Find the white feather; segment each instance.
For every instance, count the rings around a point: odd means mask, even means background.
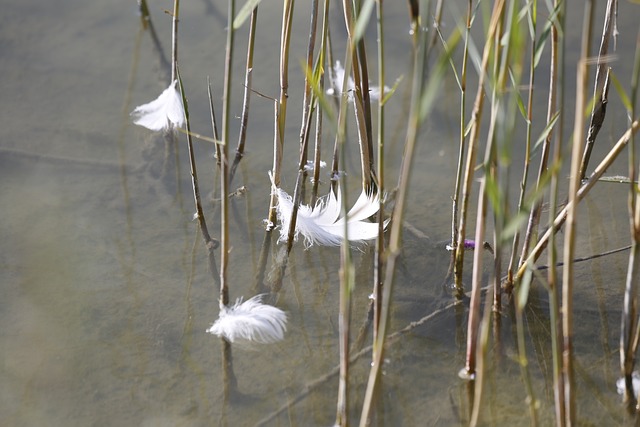
[[[632,382],[634,394],[637,398],[640,390],[640,373],[637,371],[632,371]],[[616,380],[616,386],[618,394],[623,395],[625,391],[625,380],[623,377]]]
[[[307,248],[315,244],[327,246],[339,246],[345,238],[345,218],[340,218],[341,206],[341,195],[339,189],[337,196],[330,190],[328,195],[318,200],[314,207],[304,204],[299,205],[294,238],[297,239],[300,234],[304,237],[304,243]],[[354,205],[347,214],[347,233],[349,242],[359,242],[374,239],[378,236],[378,223],[372,223],[365,220],[379,211],[379,198],[378,193],[370,196],[363,191]],[[279,241],[287,241],[288,234],[293,208],[293,198],[283,190],[272,185],[273,190],[278,199],[277,212],[281,227],[281,233]],[[388,220],[383,224],[386,228]]]
[[[172,126],[180,127],[184,125],[185,121],[185,115],[181,96],[177,88],[177,80],[175,80],[162,92],[159,97],[149,103],[138,106],[131,114],[134,119],[134,123],[154,131],[159,131],[168,129]]]
[[[331,87],[326,90],[327,94],[338,96],[342,94],[345,71],[340,62],[341,61],[337,61],[333,67],[333,78],[331,81]],[[379,100],[384,95],[378,86],[369,85],[369,94],[370,100],[374,101]],[[350,75],[347,82],[348,100],[353,103],[354,97],[355,83],[352,77]],[[391,90],[389,87],[385,86],[384,90],[385,94]]]
[[[262,303],[262,295],[257,295],[242,303],[242,298],[237,299],[235,305],[228,307],[223,307],[220,312],[219,317],[207,332],[224,338],[231,343],[238,342],[244,342],[264,344],[273,343],[283,339],[286,328],[286,313],[276,307]]]

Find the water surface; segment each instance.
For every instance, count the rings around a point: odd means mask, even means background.
[[[128,114],[135,106],[155,98],[169,82],[147,31],[142,33],[134,2],[120,1],[106,3],[72,0],[57,4],[31,0],[2,4],[0,39],[3,102],[0,106],[0,267],[0,355],[0,424],[10,426],[55,425],[253,425],[301,395],[300,400],[274,417],[270,425],[330,425],[334,420],[338,377],[330,375],[338,361],[338,250],[295,246],[276,305],[289,313],[286,340],[254,351],[234,348],[232,360],[238,389],[225,400],[220,340],[204,332],[218,316],[217,288],[208,271],[206,255],[196,224],[184,138],[151,133],[132,124]],[[449,238],[450,202],[457,151],[457,89],[451,76],[444,81],[445,95],[424,126],[414,165],[402,255],[396,279],[391,326],[393,332],[446,306],[451,300],[443,287],[449,260],[441,242]],[[456,375],[464,363],[466,308],[439,310],[432,318],[395,341],[387,352],[378,420],[387,425],[463,425],[469,417],[469,388]],[[619,371],[617,347],[627,252],[577,265],[575,342],[578,414],[582,424],[609,425],[625,419],[614,386]],[[253,97],[247,151],[232,187],[247,186],[246,195],[231,200],[230,298],[249,297],[262,290],[255,282],[268,204],[273,131],[272,102]],[[217,1],[181,2],[180,60],[195,132],[210,132],[206,79],[210,75],[220,115],[226,10]],[[515,361],[515,329],[509,309],[504,310],[498,343],[491,353],[485,392],[485,425],[529,425],[519,365]],[[578,256],[588,256],[628,244],[627,187],[604,183],[589,196],[580,210]],[[401,157],[411,58],[405,7],[388,8],[388,79],[404,78],[388,108],[388,181],[395,182]],[[554,419],[546,290],[535,284],[526,313],[530,367],[544,425]],[[278,94],[277,65],[280,19],[278,6],[260,9],[260,34],[254,70],[254,88],[270,97]],[[293,39],[292,73],[283,187],[291,193],[295,180],[302,77],[297,68],[307,43],[306,36]],[[210,144],[198,141],[196,148],[206,214],[214,237],[219,235],[218,183]],[[365,317],[370,291],[373,251],[365,247],[353,253],[358,275],[353,308],[353,328],[357,331]],[[621,2],[618,78],[628,83],[638,14],[638,7]],[[599,160],[622,133],[627,123],[620,102],[613,99],[594,157]],[[246,27],[238,34],[231,138],[235,147],[246,39]],[[352,413],[357,420],[368,373],[369,354],[365,354],[352,368]],[[150,4],[156,30],[165,49],[170,45],[170,19],[161,9],[171,9],[171,2]],[[297,4],[295,30],[307,31],[308,5]],[[357,189],[357,150],[352,148],[347,164]],[[568,34],[569,56],[577,56],[577,33]],[[623,158],[609,172],[624,174],[627,166]],[[583,13],[570,8],[572,23],[579,23]],[[341,29],[340,12],[332,13],[332,24]],[[335,50],[345,42],[336,30]],[[280,249],[274,238],[269,247],[273,255]],[[572,105],[572,88],[567,88],[567,105]],[[320,384],[303,396],[307,384]],[[449,13],[447,25],[456,25]]]

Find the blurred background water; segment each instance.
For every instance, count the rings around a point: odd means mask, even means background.
[[[0,59],[2,102],[0,106],[0,339],[0,424],[8,426],[139,425],[252,425],[282,407],[286,407],[269,425],[328,425],[334,422],[338,377],[328,375],[338,363],[338,250],[296,245],[276,305],[289,313],[286,340],[253,351],[234,348],[233,363],[239,389],[226,400],[222,388],[221,342],[204,332],[218,316],[218,291],[207,269],[206,254],[196,224],[184,136],[159,135],[133,125],[128,113],[136,106],[154,99],[168,84],[168,75],[147,32],[142,30],[135,1],[88,2],[76,0],[49,2],[26,0],[19,2],[0,1]],[[391,328],[394,332],[446,305],[451,300],[443,286],[450,258],[441,242],[449,239],[450,203],[457,152],[458,89],[451,74],[443,82],[442,98],[423,127],[414,165],[401,260],[395,285]],[[464,365],[466,308],[440,310],[433,318],[395,341],[388,351],[378,418],[385,425],[465,425],[469,413],[469,389],[456,375]],[[611,425],[626,419],[614,387],[619,369],[617,348],[627,252],[577,265],[575,338],[578,416],[581,425]],[[231,190],[245,185],[247,192],[231,201],[230,299],[256,294],[255,280],[269,199],[273,130],[273,103],[253,96],[246,152]],[[179,60],[195,133],[210,134],[206,78],[210,76],[220,116],[227,3],[202,0],[181,3]],[[403,146],[409,99],[411,43],[406,5],[386,5],[387,79],[404,77],[387,108],[388,184],[396,182]],[[486,425],[529,425],[529,420],[515,347],[515,326],[506,308],[500,336],[490,358],[483,419]],[[580,209],[578,256],[588,256],[628,244],[627,186],[602,183],[590,195]],[[534,284],[526,314],[530,366],[543,425],[553,423],[553,395],[546,290]],[[283,189],[294,192],[303,77],[299,65],[307,45],[309,5],[298,1],[295,15]],[[277,97],[281,6],[262,2],[252,87],[269,96]],[[628,88],[640,12],[637,5],[621,1],[618,25],[620,33],[614,71]],[[212,145],[196,141],[200,179],[210,231],[219,235],[218,191]],[[357,272],[353,319],[354,331],[364,321],[371,281],[374,251],[366,247],[354,253]],[[568,2],[566,109],[573,104],[575,60],[578,56],[583,2]],[[591,164],[595,164],[626,129],[628,119],[614,94]],[[231,148],[237,139],[248,27],[237,32]],[[149,2],[154,26],[169,57],[172,1]],[[368,374],[370,354],[365,354],[352,368],[352,413],[357,419]],[[331,14],[336,58],[342,57],[344,42],[342,15],[337,7]],[[451,2],[445,7],[444,32],[450,31],[463,16],[464,5]],[[358,185],[357,147],[351,147],[346,167],[354,190]],[[541,65],[538,72],[540,114],[544,114],[547,66]],[[604,3],[598,3],[593,43],[599,43]],[[313,381],[327,377],[294,405],[285,406]],[[622,157],[608,173],[625,175],[628,163]],[[521,163],[522,142],[514,141],[514,163]],[[371,27],[367,36],[372,59],[376,34]],[[514,193],[520,175],[514,171]]]

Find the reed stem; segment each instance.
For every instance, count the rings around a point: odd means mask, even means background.
[[[609,42],[614,30],[614,17],[617,13],[617,0],[608,0],[607,4],[603,30],[596,68],[596,72],[594,92],[594,105],[592,109],[591,117],[586,141],[586,145],[582,157],[579,174],[580,179],[584,179],[594,144],[605,118],[608,100],[609,75],[610,69],[607,64],[609,60],[606,57],[608,53]]]
[[[231,99],[231,90],[234,40],[235,31],[232,24],[235,14],[235,0],[229,0],[228,7],[228,24],[226,44],[225,67],[223,101],[221,148],[220,186],[221,192],[220,196],[221,202],[221,256],[220,279],[220,302],[221,306],[229,304],[229,291],[227,281],[227,270],[230,252],[229,233],[229,202],[228,198],[229,190],[229,164],[228,159],[230,111]]]
[[[250,106],[250,98],[252,82],[254,49],[257,25],[258,11],[257,4],[252,11],[250,20],[249,37],[245,74],[244,86],[243,107],[241,116],[240,129],[234,161],[231,167],[229,175],[229,184],[233,181],[237,167],[244,155],[244,151],[247,131]]]
[[[280,67],[279,71],[280,75],[279,79],[280,83],[280,96],[277,104],[276,119],[276,131],[274,146],[274,159],[272,172],[274,185],[279,187],[281,178],[282,160],[284,145],[284,140],[286,117],[288,94],[288,78],[289,50],[295,0],[284,0],[280,46]],[[271,231],[276,222],[276,195],[272,193],[270,201],[267,223],[267,231]]]
[[[640,326],[638,320],[638,279],[640,268],[640,204],[638,200],[638,186],[636,182],[638,173],[636,166],[638,161],[634,139],[632,135],[629,147],[629,179],[630,183],[628,201],[628,205],[630,221],[630,232],[632,240],[632,247],[629,257],[628,270],[626,280],[621,323],[620,342],[620,360],[621,372],[625,381],[624,401],[630,404],[636,400],[633,384],[632,374],[636,358],[638,342],[640,335]],[[631,84],[630,117],[635,117],[636,101],[640,76],[640,31],[637,38],[634,67]]]

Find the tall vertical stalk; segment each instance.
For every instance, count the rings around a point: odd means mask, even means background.
[[[553,214],[557,209],[559,182],[559,168],[554,168],[551,175],[549,202],[550,206],[550,227],[551,232],[548,254],[548,262],[549,268],[547,276],[553,372],[553,383],[556,426],[561,427],[565,425],[565,409],[563,396],[564,390],[564,377],[562,371],[561,334],[560,309],[556,266],[557,258],[553,220]],[[560,164],[562,156],[562,145],[563,111],[561,107],[563,103],[564,59],[564,16],[565,2],[561,0],[554,0],[554,12],[551,23],[551,49],[549,98],[547,116],[547,126],[553,116],[558,112],[558,131],[549,133],[545,140],[538,173],[538,183],[542,175],[547,173],[547,159],[551,150],[551,139],[555,134],[554,164]],[[530,216],[520,263],[528,256],[529,244],[528,240],[539,221],[542,204],[542,199],[535,204]]]
[[[335,425],[342,426],[348,425],[348,397],[349,375],[349,329],[352,286],[354,282],[354,271],[351,262],[351,257],[348,239],[348,221],[344,221],[344,238],[341,248],[340,284],[339,339],[340,363],[339,382]],[[345,71],[342,85],[344,89],[341,94],[338,116],[338,123],[334,145],[340,158],[344,158],[345,152],[346,118],[348,111],[348,97],[347,86],[353,59],[354,50],[353,40],[349,37],[345,58]],[[348,199],[347,195],[346,178],[344,174],[340,174],[336,184],[339,185],[342,196],[341,216],[346,218]],[[350,7],[344,0],[343,7]]]
[[[347,47],[353,50],[352,54],[353,60],[351,65],[353,73],[354,86],[353,101],[356,125],[357,129],[360,151],[362,174],[362,185],[364,190],[371,193],[375,187],[373,168],[373,152],[369,129],[370,125],[370,108],[366,108],[369,96],[368,89],[368,82],[364,82],[365,75],[362,74],[362,70],[367,68],[362,62],[367,60],[364,54],[364,47],[360,48],[360,42],[354,33],[356,20],[353,1],[347,0],[343,0],[343,10],[348,40]],[[345,63],[345,75],[349,73]],[[348,86],[344,85],[343,91],[347,90]],[[367,91],[366,95],[363,90]]]
[[[608,66],[608,60],[606,57],[608,53],[609,41],[614,31],[614,17],[617,13],[617,0],[608,0],[607,4],[603,30],[596,68],[596,72],[594,94],[594,104],[592,110],[588,134],[586,141],[586,145],[582,157],[579,174],[580,179],[584,179],[594,144],[605,117],[608,100],[608,92],[610,68]]]
[[[284,139],[288,94],[288,79],[289,57],[289,50],[295,0],[284,0],[281,35],[280,46],[280,93],[276,118],[277,131],[274,145],[273,182],[275,186],[280,186],[281,172],[282,154],[284,146]],[[268,225],[267,230],[271,231],[276,222],[276,195],[272,193],[271,197],[267,223]]]
[[[456,289],[463,290],[462,278],[464,257],[464,240],[466,232],[466,224],[468,212],[469,199],[471,195],[478,141],[479,136],[484,99],[484,83],[486,78],[487,68],[491,50],[491,44],[497,29],[502,10],[504,6],[504,0],[500,0],[495,3],[487,36],[483,52],[477,91],[471,118],[471,128],[468,142],[469,148],[465,169],[465,176],[462,189],[462,204],[460,214],[460,219],[458,227],[454,268],[454,274]]]
[[[229,242],[228,221],[229,167],[228,157],[230,110],[230,96],[232,76],[233,55],[234,37],[235,31],[232,25],[235,13],[235,0],[229,0],[228,7],[228,24],[226,44],[225,67],[223,98],[222,129],[221,138],[221,165],[220,172],[221,176],[220,185],[221,192],[220,196],[221,200],[221,255],[220,278],[220,303],[221,307],[228,304],[229,300],[229,292],[226,279],[230,245]]]
[[[319,180],[321,155],[322,135],[323,108],[316,108],[316,127],[315,138],[314,161],[314,167],[312,185],[312,192],[310,200],[310,205],[314,207],[317,200]],[[329,18],[329,8],[330,0],[324,0],[322,23],[322,33],[317,66],[324,70],[327,62],[328,48]],[[324,87],[325,73],[323,72],[318,83],[321,91]],[[330,65],[329,70],[333,69]]]
[[[527,17],[529,22],[531,43],[529,62],[529,75],[526,128],[525,157],[521,183],[520,184],[520,193],[518,201],[517,212],[521,212],[523,208],[527,185],[530,164],[531,152],[531,139],[533,116],[533,107],[534,79],[536,68],[535,57],[536,51],[537,1],[534,0],[527,8]],[[519,231],[516,231],[512,243],[511,252],[507,274],[507,283],[512,285],[513,275],[513,271],[516,266],[516,258],[518,250],[520,235]]]
[[[469,48],[469,40],[471,28],[472,16],[472,0],[468,0],[467,9],[466,26],[462,62],[460,76],[460,108],[459,131],[459,148],[455,188],[452,197],[452,215],[450,248],[451,252],[451,263],[454,264],[456,258],[458,238],[458,228],[459,224],[458,217],[458,201],[460,194],[462,182],[466,138],[465,133],[466,111],[466,91],[467,63]],[[456,297],[461,298],[464,293],[464,288],[461,281],[456,280]]]
[[[374,262],[374,277],[373,281],[374,287],[373,294],[374,298],[373,302],[374,306],[373,337],[374,343],[377,339],[381,312],[382,290],[383,285],[384,251],[385,246],[384,227],[385,184],[384,177],[384,146],[384,96],[385,78],[384,53],[383,0],[376,0],[377,43],[378,75],[378,82],[381,92],[380,100],[378,104],[377,139],[377,159],[379,203],[379,207],[377,220],[379,225]]]
[[[632,135],[629,147],[629,176],[630,184],[628,200],[630,223],[630,230],[632,238],[632,243],[625,286],[625,291],[621,323],[620,344],[620,361],[622,374],[625,380],[625,391],[624,395],[625,401],[631,403],[635,400],[632,376],[640,333],[639,332],[637,300],[639,274],[640,268],[640,204],[638,200],[639,188],[637,182],[638,176],[636,147]],[[631,84],[630,117],[635,118],[637,93],[640,77],[640,31],[637,37],[634,67]]]
[[[373,407],[373,400],[380,376],[381,368],[384,358],[384,348],[391,304],[391,298],[395,275],[397,259],[401,252],[403,220],[409,189],[409,181],[415,149],[421,124],[433,105],[436,91],[440,84],[444,69],[450,58],[451,50],[443,53],[435,69],[427,82],[423,81],[427,44],[426,33],[422,31],[419,37],[419,41],[414,52],[414,63],[411,105],[405,147],[398,185],[388,246],[386,252],[385,276],[383,282],[381,307],[379,319],[378,332],[373,344],[373,359],[367,385],[360,423],[361,427],[368,425]],[[454,49],[459,39],[459,34],[454,32],[448,45],[449,49]],[[424,0],[421,9],[427,11]]]
[[[571,159],[571,168],[568,201],[567,217],[565,226],[563,279],[562,288],[562,311],[563,363],[565,419],[567,425],[572,425],[575,419],[575,394],[573,388],[574,381],[573,375],[573,300],[574,259],[577,222],[577,196],[580,185],[580,161],[583,144],[583,115],[585,104],[587,73],[586,63],[588,54],[588,41],[589,36],[585,19],[582,44],[582,51],[577,67],[576,99]]]
[[[178,44],[178,33],[179,11],[179,0],[174,0],[174,6],[172,24],[172,48],[171,71],[171,82],[174,82],[177,78],[177,66]]]
[[[253,65],[253,61],[258,12],[258,6],[256,5],[251,14],[249,34],[249,39],[247,51],[247,56],[245,72],[243,106],[240,125],[240,129],[234,161],[231,167],[229,175],[229,184],[233,179],[236,169],[244,154],[244,148],[245,146],[249,112]]]
[[[484,85],[493,43],[498,32],[504,6],[504,0],[500,0],[495,3],[491,18],[490,26],[488,30],[484,47],[477,92],[472,115],[471,132],[469,140],[469,150],[467,158],[463,191],[463,200],[456,247],[456,258],[454,268],[454,272],[457,288],[462,288],[462,266],[464,258],[464,238],[466,231],[467,212],[474,173],[476,156],[484,96]],[[467,355],[464,369],[460,373],[461,377],[473,378],[475,373],[477,333],[479,320],[480,294],[480,271],[474,261],[473,284],[467,339]],[[476,227],[476,238],[484,236],[483,225],[479,224]],[[483,200],[478,201],[478,212],[481,212]],[[484,187],[479,194],[484,195]],[[477,254],[481,255],[482,251],[478,249]]]

